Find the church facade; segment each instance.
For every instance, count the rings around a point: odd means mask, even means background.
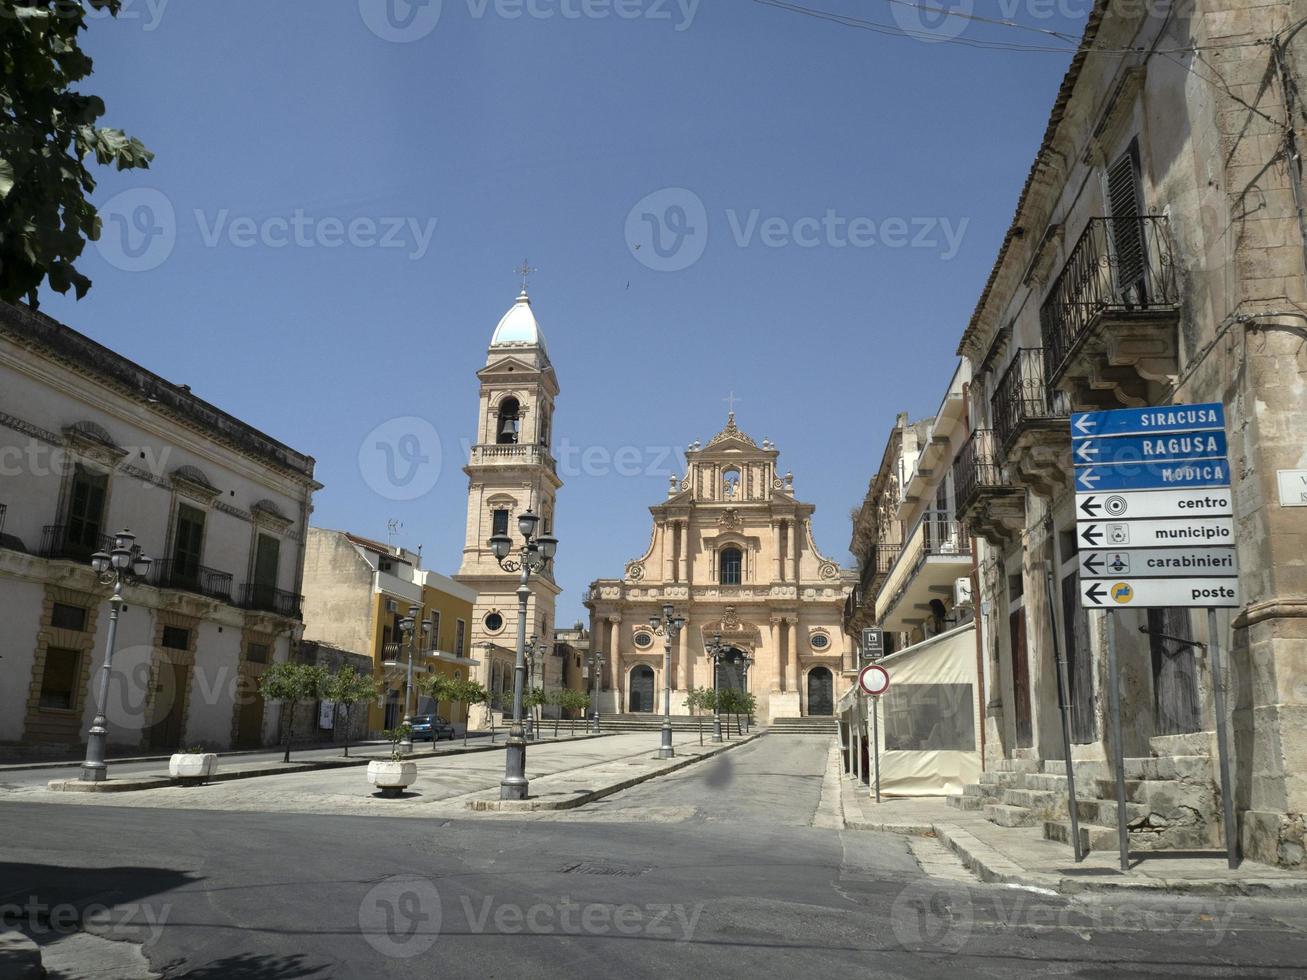
[[[686,452],[688,470],[683,480],[672,479],[667,498],[650,509],[653,519],[652,537],[645,554],[627,563],[622,577],[593,581],[585,603],[591,614],[592,647],[605,656],[599,707],[605,713],[661,713],[663,705],[664,639],[650,628],[649,620],[669,602],[686,622],[671,651],[672,714],[686,714],[685,694],[694,687],[713,687],[713,666],[706,648],[717,631],[730,650],[718,676],[719,687],[741,686],[756,695],[759,719],[831,714],[833,705],[854,681],[855,658],[851,640],[842,631],[842,608],[855,576],[819,552],[812,537],[811,518],[815,508],[794,497],[793,475],[777,473],[778,450],[767,440],[760,446],[738,428],[732,412],[725,428],[706,444],[692,444]]]
[[[550,449],[551,426],[559,385],[525,287],[496,327],[489,346],[486,363],[477,374],[480,383],[477,431],[465,470],[469,483],[465,542],[461,567],[454,579],[477,593],[470,631],[473,657],[480,661],[477,677],[489,691],[490,701],[479,719],[474,712],[471,724],[484,723],[486,710],[498,716],[510,715],[517,641],[519,573],[502,570],[487,542],[494,533],[506,533],[513,539],[515,560],[523,542],[518,529],[518,516],[530,508],[540,519],[537,534],[553,533],[556,494],[562,485]],[[526,635],[537,637],[542,650],[534,658],[529,686],[559,687],[562,669],[551,643],[556,598],[561,590],[554,580],[552,567],[530,577]]]

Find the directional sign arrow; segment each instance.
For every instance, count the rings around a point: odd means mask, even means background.
[[[1088,436],[1094,433],[1097,427],[1097,421],[1086,415],[1078,415],[1073,423],[1073,428],[1079,434]]]
[[[1094,458],[1098,455],[1100,450],[1098,445],[1087,440],[1079,443],[1076,449],[1076,455],[1077,459],[1083,462],[1090,463],[1095,462]]]
[[[1090,600],[1096,605],[1102,605],[1102,598],[1107,595],[1107,590],[1103,588],[1102,583],[1096,581],[1084,591],[1084,597]]]
[[[1081,470],[1076,473],[1076,479],[1078,487],[1085,490],[1092,490],[1099,481],[1100,477],[1096,475],[1094,469],[1090,468]]]
[[[1093,496],[1088,496],[1080,503],[1080,510],[1087,516],[1091,518],[1097,517],[1102,505],[1097,502],[1097,497]]]
[[[1102,559],[1098,553],[1090,552],[1083,560],[1083,567],[1088,574],[1093,575],[1097,573],[1102,564]]]
[[[1085,543],[1090,546],[1096,546],[1102,537],[1102,532],[1098,525],[1091,524],[1086,526],[1082,532],[1081,536]]]

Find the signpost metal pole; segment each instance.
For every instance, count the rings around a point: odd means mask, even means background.
[[[871,699],[872,725],[872,739],[871,754],[874,760],[875,798],[877,803],[881,803],[879,752],[878,713],[879,695],[873,695]]]
[[[855,722],[853,729],[854,775],[859,784],[863,778],[862,746],[865,736],[863,732],[864,718],[863,705],[866,697],[859,691],[854,714]]]
[[[1120,866],[1122,871],[1129,871],[1129,854],[1123,743],[1117,648],[1115,632],[1115,617],[1110,609],[1105,615],[1107,631],[1109,701],[1114,744],[1113,749],[1117,804],[1117,820]]]
[[[1084,855],[1079,834],[1077,804],[1072,749],[1067,652],[1059,641],[1058,627],[1056,613],[1054,579],[1051,569],[1046,568],[1045,577],[1046,593],[1049,610],[1054,657],[1056,665],[1067,787],[1068,811],[1075,862],[1082,862]]]
[[[1226,682],[1220,655],[1220,645],[1217,632],[1216,608],[1209,607],[1207,611],[1208,643],[1214,695],[1223,816],[1228,865],[1232,870],[1239,866],[1240,860],[1237,827],[1235,823],[1227,728]]]

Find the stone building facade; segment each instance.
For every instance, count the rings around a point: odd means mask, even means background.
[[[0,686],[0,744],[15,753],[76,751],[95,717],[95,677],[107,643],[109,589],[91,572],[90,555],[113,546],[112,536],[126,527],[153,562],[148,580],[128,586],[119,625],[108,709],[109,741],[114,748],[169,751],[188,744],[213,748],[258,747],[276,739],[279,708],[257,695],[258,679],[270,663],[286,659],[301,630],[300,598],[305,534],[315,489],[314,460],[47,316],[24,307],[0,304]]]
[[[1239,0],[1193,0],[1167,6],[1097,4],[1064,83],[995,266],[958,348],[973,372],[967,396],[971,435],[954,462],[958,512],[982,541],[978,582],[989,682],[988,746],[991,762],[1004,758],[1018,789],[1021,769],[1063,757],[1053,638],[1068,654],[1073,755],[1099,776],[1114,746],[1107,715],[1106,620],[1079,607],[1068,414],[1077,410],[1217,402],[1226,407],[1243,607],[1219,614],[1217,639],[1229,653],[1236,812],[1244,854],[1264,861],[1304,867],[1307,854],[1307,511],[1281,499],[1278,480],[1307,466],[1306,257],[1301,209],[1304,115],[1293,103],[1307,67],[1306,2],[1256,4]],[[1117,613],[1127,770],[1145,781],[1130,816],[1133,847],[1193,847],[1220,843],[1211,670],[1201,650],[1172,638],[1208,641],[1201,610],[1141,609]],[[991,800],[987,812],[1000,822],[1041,824],[1011,796]],[[1104,809],[1091,799],[1080,806],[1092,839]],[[1049,820],[1045,834],[1065,835],[1065,825]]]
[[[778,449],[766,440],[761,446],[738,428],[732,413],[725,428],[705,445],[694,444],[686,453],[688,470],[683,480],[673,479],[666,500],[650,508],[654,524],[647,552],[627,564],[622,578],[594,580],[585,603],[591,614],[591,645],[606,657],[600,703],[603,713],[662,712],[664,640],[651,631],[648,620],[669,602],[687,621],[672,652],[673,713],[683,714],[687,690],[714,685],[706,644],[718,630],[733,650],[720,684],[745,684],[756,695],[760,719],[832,714],[834,701],[850,686],[853,650],[841,631],[841,614],[854,576],[820,553],[812,537],[811,520],[815,508],[795,498],[793,476],[777,472]],[[745,677],[739,667],[739,656],[747,654],[755,661]]]

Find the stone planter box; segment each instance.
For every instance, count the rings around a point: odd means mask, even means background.
[[[399,797],[403,790],[415,782],[417,777],[417,766],[415,762],[400,760],[374,760],[369,763],[367,770],[367,779],[384,797]]]
[[[194,785],[208,781],[217,769],[218,756],[214,753],[178,753],[171,756],[169,764],[170,777],[187,785]]]

